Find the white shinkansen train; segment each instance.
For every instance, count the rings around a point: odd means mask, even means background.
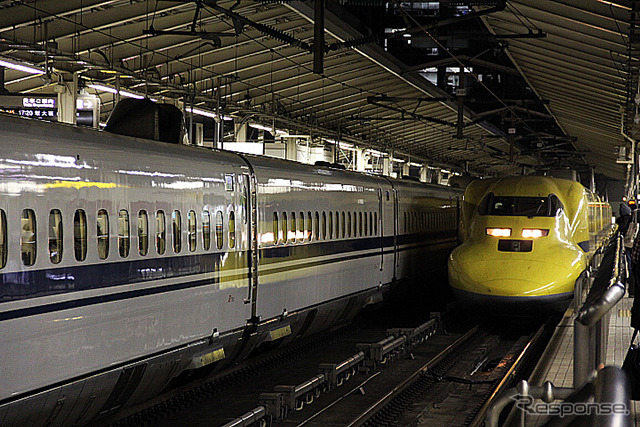
[[[379,300],[384,290],[397,281],[423,274],[431,261],[444,267],[448,253],[457,244],[458,192],[448,188],[266,158],[167,143],[0,115],[0,386],[0,425],[80,425],[151,397],[184,371],[203,369],[221,369],[251,354],[352,319],[366,304]]]

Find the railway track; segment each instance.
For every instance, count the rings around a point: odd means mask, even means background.
[[[226,425],[248,426],[261,425],[308,426],[344,425],[348,426],[445,425],[480,425],[490,398],[519,378],[519,372],[527,370],[527,361],[545,339],[549,325],[545,324],[536,331],[522,336],[512,331],[505,334],[483,326],[457,327],[458,332],[435,332],[434,320],[417,328],[387,330],[387,337],[380,340],[386,331],[350,326],[294,345],[268,355],[256,358],[238,366],[226,375],[192,381],[150,401],[102,421],[102,425],[129,426]],[[268,398],[279,396],[280,407],[275,409]],[[329,371],[326,366],[345,367],[342,371]],[[409,339],[416,330],[421,334]],[[319,375],[314,365],[321,367]]]
[[[401,383],[351,421],[347,426],[404,426],[408,425],[423,426],[439,425],[458,426],[482,426],[486,412],[494,397],[524,375],[527,375],[551,335],[557,321],[546,322],[533,333],[516,338],[506,337],[476,326],[431,360],[418,369]]]

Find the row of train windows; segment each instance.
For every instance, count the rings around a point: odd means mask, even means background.
[[[27,267],[35,264],[37,253],[37,236],[36,213],[31,209],[24,209],[21,216],[21,233],[20,237],[22,262]],[[49,212],[48,245],[48,252],[51,263],[58,264],[63,260],[63,224],[61,210],[54,209]],[[74,212],[73,236],[75,260],[84,261],[87,255],[87,216],[84,210],[79,209]],[[102,208],[96,215],[97,229],[96,233],[98,257],[105,260],[109,255],[109,213]],[[117,239],[119,256],[125,258],[129,256],[130,248],[130,220],[128,211],[123,209],[118,212]],[[145,210],[139,210],[137,218],[138,250],[140,255],[147,255],[149,250],[149,216]],[[156,225],[155,242],[156,252],[161,255],[166,252],[166,216],[163,210],[157,210],[155,218]],[[182,249],[182,227],[181,212],[176,210],[171,214],[172,232],[172,244],[174,253],[180,253]],[[6,266],[8,253],[7,238],[7,221],[5,212],[0,209],[0,269]],[[187,244],[190,252],[197,250],[197,220],[195,211],[190,210],[187,215]],[[202,243],[204,250],[211,250],[211,214],[205,210],[202,214]],[[224,242],[223,224],[223,213],[219,210],[215,215],[215,246],[220,250]],[[235,248],[235,213],[231,211],[228,218],[228,247]]]
[[[316,211],[313,215],[309,210],[305,216],[304,212],[279,213],[274,211],[272,225],[275,244],[280,244],[342,238],[378,236],[378,212],[320,212]]]
[[[443,228],[455,228],[455,212],[451,210],[447,212],[404,212],[403,219],[403,232],[412,232],[433,230]]]

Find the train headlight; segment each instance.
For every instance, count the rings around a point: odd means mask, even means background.
[[[525,238],[534,238],[543,237],[548,235],[549,231],[548,229],[523,229],[522,232],[522,237]]]
[[[487,228],[486,230],[486,234],[490,236],[497,237],[507,237],[511,236],[511,229],[509,228]]]

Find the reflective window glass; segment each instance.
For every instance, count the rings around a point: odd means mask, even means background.
[[[81,209],[75,210],[74,219],[74,249],[75,259],[78,261],[83,261],[86,259],[87,249],[87,221],[85,211]]]
[[[130,234],[129,219],[128,212],[123,209],[119,211],[118,222],[118,245],[119,253],[121,257],[127,257],[129,253],[130,245]]]
[[[216,216],[215,233],[216,231],[216,246],[218,249],[222,249],[223,245],[223,215],[221,211],[217,211]]]
[[[194,252],[197,247],[197,226],[196,215],[195,211],[191,210],[188,213],[188,220],[187,218],[188,226],[188,239],[189,251]]]
[[[174,253],[181,253],[181,248],[182,241],[181,239],[182,235],[181,222],[181,214],[178,210],[174,210],[172,214],[172,231],[173,247]]]
[[[56,209],[50,210],[49,219],[49,255],[51,263],[58,264],[62,260],[63,246],[63,239],[62,216],[60,210]]]
[[[278,227],[279,222],[278,221],[278,214],[277,212],[273,212],[272,228],[273,238],[274,244],[278,244],[280,240],[280,237]]]
[[[210,250],[211,244],[211,240],[210,219],[210,215],[209,211],[205,210],[202,215],[202,224],[203,246],[204,250]]]
[[[166,221],[165,214],[162,210],[158,210],[156,214],[156,245],[157,253],[161,255],[165,253],[166,247]]]
[[[148,245],[149,241],[148,236],[148,216],[146,210],[140,210],[138,213],[138,240],[139,254],[145,256],[148,252]]]
[[[36,251],[37,247],[36,246],[37,241],[36,236],[36,219],[35,212],[29,208],[22,211],[21,222],[21,243],[22,261],[25,266],[31,266],[35,264],[37,252]]]
[[[5,211],[0,209],[0,268],[5,268],[7,261],[8,250],[7,243],[7,221]]]
[[[98,250],[98,254],[100,259],[106,259],[109,254],[109,219],[107,211],[103,209],[98,211],[97,218],[97,230]]]
[[[234,211],[230,211],[229,216],[229,243],[228,241],[229,248],[234,248],[235,246],[235,238],[236,234],[235,229],[235,215]]]

